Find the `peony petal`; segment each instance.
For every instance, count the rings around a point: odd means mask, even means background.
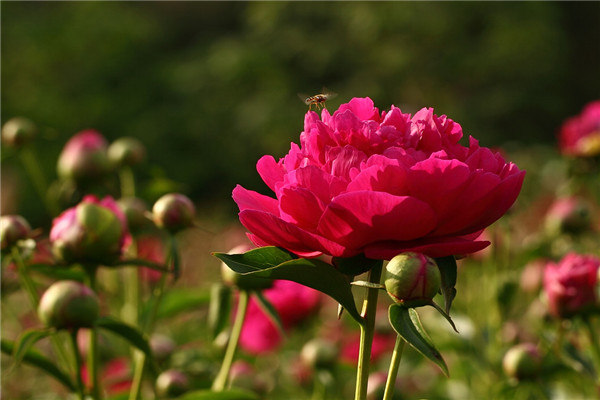
[[[260,194],[254,191],[247,190],[240,185],[238,185],[234,188],[232,196],[241,211],[248,209],[258,210],[270,213],[278,216],[279,212],[278,203],[276,199]]]
[[[325,208],[325,204],[313,193],[309,190],[301,187],[289,187],[281,189],[281,196],[279,200],[279,205],[281,213],[281,218],[286,221],[297,225],[301,228],[311,231],[315,231],[317,227],[320,218]]]
[[[334,255],[343,254],[345,249],[341,246],[326,239],[302,229],[272,214],[255,210],[244,210],[239,213],[239,217],[241,222],[250,232],[261,240],[262,244],[266,244],[281,247],[301,256],[315,256],[324,253]]]
[[[377,191],[389,193],[398,196],[408,195],[407,174],[407,168],[402,165],[383,164],[377,165],[376,164],[362,170],[357,176],[353,178],[347,188],[347,192],[360,191]],[[384,159],[382,156],[377,158]],[[374,155],[369,161],[375,157]],[[393,160],[385,159],[389,161]]]
[[[335,197],[325,211],[319,223],[318,231],[325,237],[330,238],[345,247],[359,249],[368,244],[386,240],[408,240],[417,238],[425,235],[435,227],[436,219],[432,209],[425,203],[417,199],[406,196],[397,196],[382,192],[360,191],[358,192],[348,192]]]
[[[449,238],[441,238],[425,240],[420,240],[401,242],[382,242],[367,246],[364,250],[365,256],[372,259],[382,259],[389,260],[399,254],[405,252],[416,252],[424,254],[434,258],[455,255],[463,255],[468,254],[482,250],[491,243],[488,241],[478,241],[468,240],[458,237],[453,237]]]
[[[267,186],[274,192],[276,192],[275,188],[277,183],[283,180],[284,175],[285,171],[283,167],[277,163],[273,157],[268,155],[260,158],[256,166],[258,172],[261,177]]]

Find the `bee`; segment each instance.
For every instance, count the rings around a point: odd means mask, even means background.
[[[326,89],[323,89],[323,92],[315,95],[310,96],[306,96],[299,93],[299,97],[303,100],[305,104],[309,106],[309,112],[314,104],[317,111],[318,110],[325,108],[325,102],[330,99],[336,96],[336,94],[331,92]]]

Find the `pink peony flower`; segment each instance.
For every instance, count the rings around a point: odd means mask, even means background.
[[[138,237],[136,241],[137,243],[137,258],[151,261],[160,264],[165,262],[165,258],[166,252],[164,243],[160,237],[155,235],[146,234]],[[141,280],[151,283],[155,283],[159,281],[162,275],[162,272],[157,270],[146,267],[141,267],[138,269]]]
[[[130,390],[133,382],[132,375],[132,370],[129,361],[126,357],[121,357],[110,360],[106,364],[102,369],[101,374],[101,379],[103,386],[109,395],[115,395],[124,393]],[[81,369],[81,374],[84,384],[89,387],[91,385],[86,365],[84,364]]]
[[[94,130],[85,130],[76,134],[67,142],[60,155],[58,160],[57,171],[60,178],[79,180],[90,178],[95,178],[104,174],[110,169],[107,152],[108,143],[104,137],[98,132]]]
[[[118,257],[131,241],[131,237],[128,231],[126,217],[112,198],[108,195],[101,200],[92,195],[88,195],[76,206],[66,210],[53,220],[53,224],[50,233],[50,239],[56,256],[66,262],[100,262],[109,261]]]
[[[600,258],[590,255],[581,255],[574,253],[570,253],[557,263],[548,263],[544,272],[544,287],[548,302],[549,311],[553,316],[561,318],[567,318],[586,311],[591,308],[598,307],[597,289],[598,273],[600,266]]]
[[[586,157],[600,154],[600,99],[587,104],[579,115],[570,118],[565,121],[559,133],[559,144],[561,152],[565,155]]]
[[[316,312],[320,303],[320,296],[319,292],[302,285],[290,281],[276,280],[271,288],[263,291],[264,296],[271,302],[279,314],[283,327],[287,330],[292,328]],[[281,344],[283,339],[275,325],[265,313],[254,299],[250,300],[240,339],[240,346],[249,353],[258,354],[276,349]]]
[[[277,162],[272,156],[264,156],[257,162],[257,170],[266,184],[275,192],[276,199],[236,186],[232,195],[240,210],[239,219],[250,232],[249,237],[258,246],[271,245],[280,246],[301,256],[310,257],[326,254],[338,257],[349,257],[363,253],[371,259],[389,259],[402,252],[413,251],[436,257],[471,253],[485,248],[490,242],[476,240],[482,230],[502,216],[512,206],[520,191],[525,173],[512,163],[507,163],[501,155],[479,145],[475,138],[470,138],[469,148],[458,143],[462,136],[461,126],[445,116],[436,116],[431,108],[424,108],[412,116],[393,106],[389,111],[380,113],[370,98],[354,98],[331,115],[325,108],[320,117],[314,112],[307,112],[299,146],[292,142],[290,153]]]

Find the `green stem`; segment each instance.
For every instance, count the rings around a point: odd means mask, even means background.
[[[89,344],[87,358],[88,375],[91,387],[91,395],[94,400],[101,400],[102,396],[102,391],[100,390],[99,373],[98,341],[97,328],[92,326],[89,331]],[[93,266],[86,266],[86,284],[96,293],[96,275],[97,267]]]
[[[232,364],[234,359],[242,328],[246,313],[249,300],[249,292],[243,289],[239,294],[238,305],[235,318],[230,337],[224,357],[222,366],[212,386],[212,390],[219,392],[224,390],[226,386]]]
[[[589,339],[591,346],[592,351],[592,355],[596,372],[596,382],[598,391],[600,392],[600,345],[597,338],[596,331],[589,316],[582,317],[587,330]]]
[[[39,296],[34,283],[31,279],[27,266],[24,262],[17,247],[13,246],[11,250],[11,256],[17,267],[17,272],[21,285],[25,290],[30,300],[33,311],[37,313],[39,302]],[[73,361],[67,356],[67,351],[64,346],[64,344],[59,338],[53,335],[50,338],[53,348],[60,360],[61,364],[66,366],[69,371]]]
[[[85,393],[84,386],[81,373],[82,367],[81,357],[80,356],[77,339],[78,329],[69,332],[71,340],[72,347],[75,360],[75,372],[77,385],[78,395],[79,400],[85,400]]]
[[[135,181],[133,173],[130,167],[124,166],[119,171],[119,176],[121,191],[121,197],[135,197]]]
[[[20,149],[20,154],[23,165],[29,176],[35,188],[43,202],[47,210],[51,216],[55,216],[59,214],[60,210],[57,203],[53,199],[48,196],[48,185],[37,158],[36,154],[31,146],[26,146]]]
[[[397,336],[393,352],[387,379],[385,387],[384,396],[382,400],[392,400],[394,391],[395,387],[395,384],[405,342],[405,341],[399,334]]]
[[[355,400],[365,400],[367,395],[367,390],[370,360],[372,344],[374,333],[376,311],[379,289],[373,288],[368,288],[366,297],[363,302],[362,315],[364,322],[361,326],[360,344],[355,394]],[[373,267],[369,273],[369,282],[377,284],[380,283],[383,263],[382,262]]]

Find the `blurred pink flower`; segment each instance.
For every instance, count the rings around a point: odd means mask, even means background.
[[[586,157],[600,154],[600,99],[587,104],[579,115],[567,119],[562,126],[559,135],[559,144],[561,152],[565,155]]]
[[[122,252],[131,242],[131,237],[128,230],[125,216],[112,197],[107,196],[100,200],[95,196],[87,194],[77,206],[68,209],[55,218],[49,235],[55,254],[67,262],[101,261],[120,256]]]
[[[263,295],[272,303],[279,315],[284,329],[289,330],[312,315],[318,310],[320,302],[320,292],[291,281],[276,280],[271,288],[263,291]],[[280,346],[283,339],[275,325],[260,307],[256,300],[251,298],[240,337],[240,347],[252,354],[258,354],[273,350]]]
[[[547,212],[545,220],[545,224],[547,232],[552,235],[557,235],[564,232],[573,233],[579,233],[592,228],[592,210],[591,206],[585,199],[574,196],[557,198],[550,206]]]
[[[125,357],[120,357],[108,361],[103,367],[101,373],[101,382],[106,391],[110,395],[115,395],[124,393],[129,391],[132,385],[132,371],[129,360]],[[89,387],[90,383],[88,375],[87,367],[84,363],[81,370],[82,379],[85,385]]]
[[[317,113],[309,111],[305,117],[304,130],[300,137],[301,146],[292,143],[290,152],[277,162],[272,156],[263,156],[257,163],[257,171],[277,197],[273,198],[237,186],[232,193],[240,211],[240,221],[250,232],[249,237],[258,246],[271,245],[280,246],[301,256],[310,257],[326,254],[338,257],[349,257],[362,253],[373,259],[390,259],[401,252],[414,251],[434,257],[471,253],[485,248],[490,242],[476,240],[482,230],[499,218],[510,208],[519,194],[525,173],[512,163],[507,163],[500,154],[480,146],[475,138],[470,138],[469,148],[458,143],[463,134],[460,125],[445,116],[436,116],[431,108],[424,108],[412,116],[393,106],[389,111],[380,113],[370,98],[354,98],[331,115],[324,108],[320,119]]]
[[[104,137],[98,132],[94,130],[84,130],[71,137],[64,147],[59,157],[57,167],[58,175],[62,178],[73,179],[77,180],[89,178],[94,178],[105,174],[109,169],[109,165],[107,153],[108,143]]]
[[[159,236],[146,234],[137,237],[136,241],[137,247],[137,258],[151,261],[160,264],[165,263],[165,246],[163,241]],[[152,283],[156,282],[162,277],[162,272],[157,270],[146,267],[140,267],[138,271],[142,280]]]
[[[386,354],[390,354],[394,346],[396,338],[396,332],[386,333],[375,332],[374,334],[371,353],[371,361],[375,362],[382,356]],[[357,333],[350,336],[346,339],[341,351],[341,360],[354,366],[358,360],[360,344],[360,334]]]
[[[544,287],[548,302],[549,311],[553,316],[561,318],[567,318],[584,312],[590,309],[598,306],[597,290],[598,272],[600,265],[600,258],[590,255],[581,255],[574,253],[570,253],[557,263],[549,262],[544,270]]]

